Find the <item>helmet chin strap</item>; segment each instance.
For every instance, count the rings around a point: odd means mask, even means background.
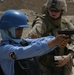
[[[15,39],[16,37],[15,38],[9,30],[8,29],[8,34],[11,38]]]
[[[15,31],[16,27],[13,27],[7,30],[8,32],[8,34],[11,38],[16,39],[17,39],[16,36]]]
[[[8,30],[9,37],[15,42],[19,43],[23,40],[21,38],[17,39],[16,37],[13,37],[12,33],[9,31]]]

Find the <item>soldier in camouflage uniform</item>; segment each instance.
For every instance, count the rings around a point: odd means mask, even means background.
[[[67,5],[65,0],[48,0],[43,7],[43,10],[42,8],[43,15],[37,16],[33,23],[33,28],[28,35],[28,37],[33,38],[37,38],[51,35],[56,36],[57,34],[58,36],[57,31],[62,29],[64,28],[67,29],[68,22],[67,24],[66,20],[61,16],[65,13],[64,12],[68,11],[67,10]],[[74,52],[66,47],[62,48],[55,48],[57,49],[48,54],[42,56],[37,59],[39,60],[41,69],[42,75],[71,75],[72,69],[72,55],[73,57],[72,53]],[[60,60],[56,62],[54,60],[54,56],[60,56],[62,57],[61,60]],[[63,50],[60,50],[61,49]]]

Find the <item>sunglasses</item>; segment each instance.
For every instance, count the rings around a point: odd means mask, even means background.
[[[56,12],[57,13],[61,11],[62,10],[49,10],[52,12]]]

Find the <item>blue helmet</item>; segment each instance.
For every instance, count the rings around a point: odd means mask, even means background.
[[[0,29],[7,30],[12,27],[18,27],[27,28],[28,27],[26,15],[22,12],[18,10],[8,10],[4,12],[1,18],[0,23]]]

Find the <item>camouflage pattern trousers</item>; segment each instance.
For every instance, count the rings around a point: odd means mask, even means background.
[[[72,75],[72,70],[67,66],[69,65],[67,65],[61,69],[59,67],[58,69],[56,68],[52,68],[52,71],[50,67],[50,69],[48,69],[42,65],[40,63],[41,75]],[[56,70],[55,72],[54,69],[56,69]]]

